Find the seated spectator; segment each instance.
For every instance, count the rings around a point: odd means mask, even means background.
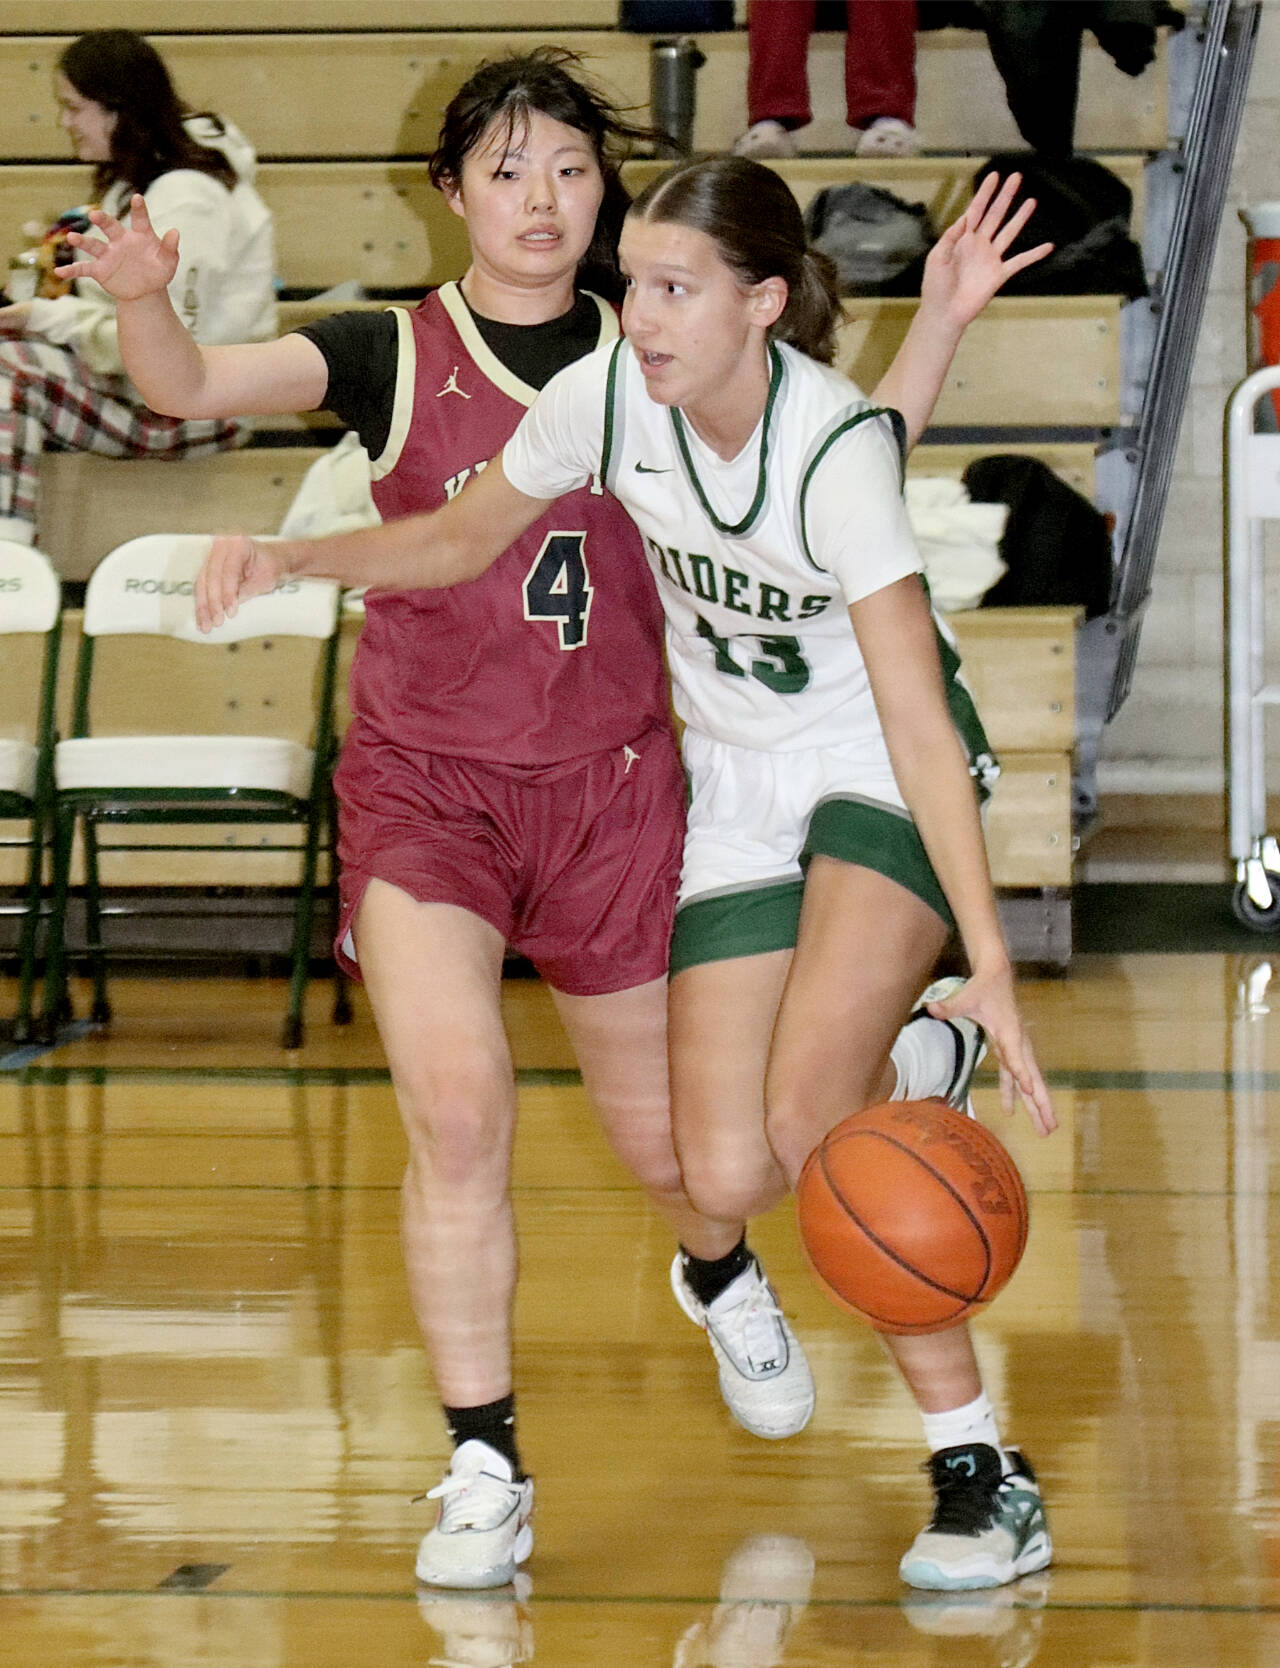
[[[901,157],[916,154],[921,146],[915,128],[915,36],[918,16],[915,0],[846,0],[845,80],[847,123],[854,132],[856,155]],[[750,126],[733,147],[736,154],[757,158],[789,157],[798,154],[793,132],[812,121],[807,72],[807,51],[816,16],[816,0],[750,0],[748,11],[748,110]]]
[[[256,164],[252,148],[233,125],[209,114],[191,115],[180,103],[163,60],[144,38],[126,29],[87,32],[65,48],[54,76],[54,92],[77,158],[94,165],[93,200],[112,214],[122,213],[132,193],[141,191],[156,229],[180,240],[180,259],[169,289],[176,311],[197,341],[206,344],[263,340],[276,335],[273,238],[271,215],[252,184]],[[0,536],[34,542],[38,467],[43,450],[90,451],[116,457],[193,455],[235,447],[246,437],[243,425],[231,420],[179,420],[151,412],[124,373],[116,338],[115,303],[94,281],[81,278],[70,293],[0,306]]]

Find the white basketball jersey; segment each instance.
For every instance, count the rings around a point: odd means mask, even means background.
[[[738,457],[726,463],[702,443],[678,410],[651,400],[630,345],[622,340],[572,365],[548,384],[503,453],[503,471],[516,488],[538,498],[557,495],[597,469],[641,530],[663,603],[676,709],[687,725],[731,745],[781,751],[858,743],[877,774],[889,768],[887,750],[847,606],[921,568],[901,497],[901,457],[890,415],[871,406],[847,378],[783,344],[770,344],[771,383],[761,426]]]

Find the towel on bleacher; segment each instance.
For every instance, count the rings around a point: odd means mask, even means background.
[[[354,433],[348,432],[308,468],[278,530],[279,536],[285,538],[307,538],[354,530],[380,523],[380,517],[374,505],[370,484],[370,463],[367,453]]]
[[[904,485],[907,514],[921,554],[932,600],[939,612],[945,613],[977,608],[983,596],[1007,571],[998,548],[1008,514],[1007,505],[973,502],[961,482],[951,477],[909,477]]]

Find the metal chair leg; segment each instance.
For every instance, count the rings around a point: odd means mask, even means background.
[[[92,817],[86,816],[83,823],[86,879],[86,940],[90,959],[93,987],[91,1018],[94,1023],[107,1025],[112,1017],[106,982],[105,956],[102,942],[99,850],[96,829]]]
[[[295,1049],[301,1046],[304,1032],[303,1008],[309,975],[310,942],[314,912],[315,883],[321,822],[318,808],[313,807],[308,819],[301,880],[296,907],[291,969],[291,978],[288,1009],[282,1032],[282,1047]]]
[[[54,1042],[60,1019],[70,1016],[66,964],[66,918],[72,848],[76,819],[75,811],[56,809],[53,818],[53,891],[47,932],[44,985],[40,1018],[35,1032],[41,1041]]]
[[[19,942],[19,983],[17,1007],[12,1030],[14,1043],[26,1043],[31,1037],[40,918],[43,899],[44,855],[46,836],[45,811],[42,807],[32,813],[30,834],[31,846],[29,861],[25,907]]]

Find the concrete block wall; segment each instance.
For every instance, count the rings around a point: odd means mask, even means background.
[[[1222,441],[1225,402],[1246,371],[1246,232],[1238,211],[1262,201],[1280,200],[1280,0],[1265,0],[1247,104],[1219,235],[1205,315],[1196,350],[1190,388],[1133,685],[1125,705],[1103,734],[1098,773],[1100,793],[1216,793],[1224,785],[1225,691],[1223,612]],[[1280,676],[1280,522],[1267,526],[1269,675]],[[1280,721],[1275,720],[1268,738],[1275,783],[1280,784]]]

